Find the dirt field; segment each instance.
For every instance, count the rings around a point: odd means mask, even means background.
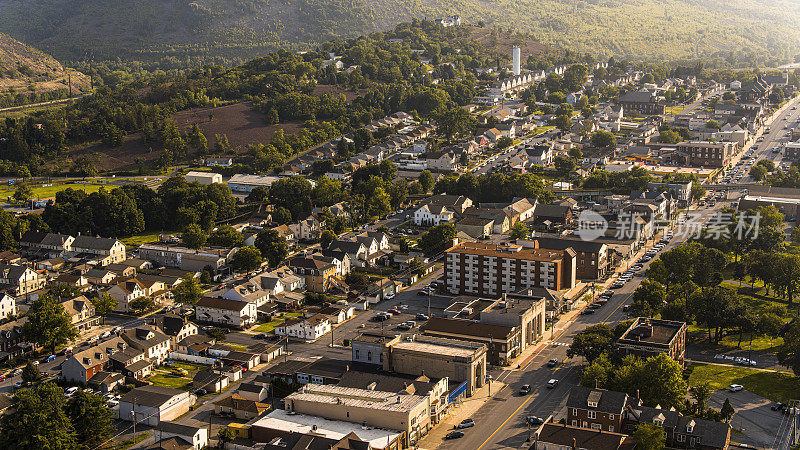
[[[237,103],[215,108],[196,108],[181,112],[174,117],[178,126],[184,133],[188,133],[193,125],[197,124],[200,129],[207,139],[209,148],[214,148],[216,134],[225,134],[233,148],[241,147],[240,150],[250,144],[259,142],[264,144],[268,143],[275,132],[279,129],[283,128],[287,134],[294,132],[301,127],[299,123],[294,123],[274,125],[267,125],[263,114],[252,110],[249,103]]]

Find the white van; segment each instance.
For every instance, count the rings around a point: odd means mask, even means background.
[[[74,395],[78,390],[80,388],[76,387],[70,387],[65,390],[65,395],[66,397],[70,397]]]

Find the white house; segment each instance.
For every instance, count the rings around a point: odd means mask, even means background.
[[[179,424],[174,422],[162,421],[157,426],[155,435],[162,443],[171,439],[177,438],[183,441],[186,445],[190,445],[193,450],[200,450],[208,446],[208,429],[201,427],[196,427]],[[163,448],[170,448],[165,445],[162,445]]]
[[[325,222],[317,220],[313,215],[307,218],[289,226],[295,237],[304,240],[313,240],[319,238],[325,224]]]
[[[17,312],[16,306],[16,302],[15,298],[11,296],[6,293],[3,293],[0,299],[0,318],[6,318],[12,315],[16,316]]]
[[[186,413],[195,402],[196,398],[189,392],[152,385],[148,385],[132,389],[119,400],[119,419],[155,427],[162,421],[170,421]]]
[[[244,302],[253,302],[257,308],[261,306],[269,301],[269,292],[259,288],[255,284],[247,283],[232,288],[228,290],[221,295],[222,298]]]
[[[446,206],[424,204],[414,212],[414,223],[419,226],[426,225],[438,225],[442,223],[446,223],[452,221],[455,213]]]
[[[155,327],[151,325],[142,325],[138,327],[124,330],[121,335],[122,339],[132,347],[145,353],[145,357],[154,364],[158,365],[166,360],[171,350],[171,337],[161,332]]]
[[[279,326],[275,327],[275,335],[284,336],[292,337],[309,341],[314,341],[331,331],[331,320],[326,316],[321,314],[317,314],[308,318],[299,318],[292,320],[288,320]]]
[[[257,308],[254,302],[250,302],[240,301],[217,297],[210,297],[204,296],[198,302],[195,308],[195,316],[197,321],[212,323],[227,326],[242,328],[252,325],[255,321],[257,317]]]
[[[120,312],[130,312],[131,310],[129,305],[131,301],[148,295],[142,283],[135,279],[130,280],[126,280],[111,287],[107,292],[110,295],[117,301],[117,305],[114,310]]]

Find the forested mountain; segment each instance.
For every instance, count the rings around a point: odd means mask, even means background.
[[[424,2],[417,0],[157,0],[0,0],[0,28],[14,37],[61,58],[92,60],[123,58],[143,60],[172,56],[183,58],[200,55],[249,58],[280,45],[322,42],[326,40],[389,29],[397,23],[415,17],[432,19],[459,13],[465,22],[524,32],[542,42],[604,57],[612,55],[631,59],[688,58],[714,55],[736,65],[750,65],[794,58],[800,51],[800,3],[794,0],[444,0]]]
[[[34,102],[51,100],[68,96],[70,91],[70,83],[74,96],[90,90],[90,78],[77,71],[66,69],[56,60],[50,56],[18,41],[0,32],[0,107],[14,106]]]

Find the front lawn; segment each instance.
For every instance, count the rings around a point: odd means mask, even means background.
[[[189,390],[192,380],[198,371],[206,369],[210,366],[185,362],[172,361],[170,367],[154,368],[153,375],[147,380],[155,385],[174,389]],[[183,369],[187,371],[187,376],[179,376],[172,373],[172,369]]]
[[[741,384],[746,390],[774,401],[784,401],[800,397],[800,378],[794,376],[787,373],[781,373],[741,367],[735,367],[705,364],[693,364],[691,374],[688,381],[689,386],[695,386],[706,383],[714,390],[727,389],[730,384]]]

